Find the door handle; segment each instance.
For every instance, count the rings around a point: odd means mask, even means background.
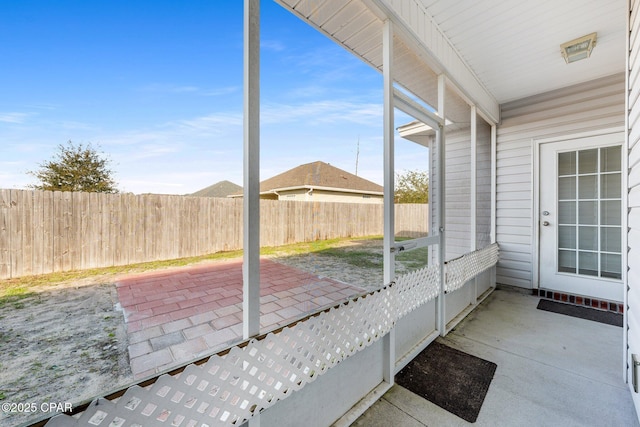
[[[548,226],[551,224],[547,221],[543,221],[542,225],[544,226]]]

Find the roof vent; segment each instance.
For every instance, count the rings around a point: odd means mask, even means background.
[[[597,33],[596,32],[586,35],[568,42],[561,44],[561,53],[567,64],[580,60],[588,58],[596,44]]]

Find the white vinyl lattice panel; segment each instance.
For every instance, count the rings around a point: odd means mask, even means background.
[[[224,356],[213,355],[205,364],[188,366],[178,375],[163,375],[148,389],[132,385],[116,403],[103,399],[96,399],[78,419],[64,415],[52,418],[46,426],[77,426],[132,427],[150,425],[165,425],[175,427],[196,427],[240,425],[254,414],[273,405],[306,385],[346,358],[374,343],[390,331],[399,318],[438,296],[439,290],[439,265],[432,265],[398,277],[394,283],[374,292],[313,316],[277,333],[272,333],[260,340],[253,340],[243,347],[234,347]],[[492,257],[482,255],[474,257],[474,263],[488,262]],[[483,265],[482,271],[491,265]]]
[[[498,260],[499,251],[497,242],[484,248],[464,255],[446,263],[445,268],[446,273],[445,292],[450,293],[462,287],[469,280],[496,264]]]
[[[439,293],[439,283],[440,271],[439,264],[434,264],[411,272],[403,275],[396,278],[394,290],[397,296],[397,319],[404,317],[405,315],[437,297]]]

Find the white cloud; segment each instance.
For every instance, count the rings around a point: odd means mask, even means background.
[[[133,130],[105,135],[99,135],[98,138],[102,145],[118,147],[118,151],[127,150],[122,147],[130,147],[141,151],[133,154],[138,157],[150,157],[178,151],[206,142],[213,143],[222,138],[242,138],[242,114],[223,113],[222,114],[213,114],[186,119],[172,121],[160,124],[152,128]],[[141,155],[142,150],[147,154]]]
[[[182,129],[189,128],[194,130],[203,131],[203,130],[220,132],[228,129],[234,127],[242,126],[243,122],[243,118],[242,114],[224,113],[217,113],[204,116],[196,117],[192,119],[180,120],[172,123],[169,125],[175,125]]]
[[[171,145],[158,143],[148,143],[144,144],[137,144],[129,150],[124,153],[119,155],[118,161],[130,163],[154,158],[163,157],[180,151],[178,147],[174,144]]]
[[[220,96],[227,95],[238,92],[241,88],[237,86],[227,86],[229,87],[224,87],[213,89],[203,90],[202,93],[203,96]]]
[[[39,103],[35,104],[30,104],[25,107],[32,109],[47,110],[52,111],[50,110],[55,110],[61,107],[61,105],[59,104],[45,103]]]
[[[364,79],[379,79],[379,86],[381,91],[382,85],[381,75],[372,68],[336,45],[331,44],[309,49],[300,54],[290,54],[286,59],[297,72],[306,76],[307,79],[311,78],[314,83],[320,83],[335,90],[345,89],[344,85],[354,81],[360,82]]]
[[[2,171],[0,173],[0,188],[9,189],[26,189],[28,184],[32,184],[32,179],[25,173],[18,173]]]
[[[242,186],[243,120],[242,112],[227,111],[173,120],[146,127],[104,131],[79,122],[50,120],[30,126],[30,134],[12,132],[10,140],[12,157],[4,161],[24,161],[26,165],[34,165],[50,156],[58,143],[71,139],[75,141],[92,141],[112,160],[112,166],[120,190],[137,193],[188,194],[219,181],[227,179]],[[382,108],[380,104],[334,99],[295,104],[265,103],[262,108],[261,175],[263,179],[305,162],[323,160],[339,166],[341,160],[350,164],[355,162],[355,129],[363,129],[363,146],[367,133],[375,133],[381,122]],[[23,186],[27,177],[19,171],[26,166],[5,164],[2,169],[13,176],[3,175],[2,185],[6,187]],[[301,149],[301,136],[306,138],[309,133],[316,143],[306,145]],[[363,172],[368,169],[363,155],[359,166]],[[20,117],[12,116],[14,121]]]
[[[346,123],[370,124],[374,122],[378,123],[382,115],[382,105],[373,103],[361,103],[338,100],[327,100],[295,105],[279,104],[269,104],[264,106],[261,112],[261,119],[264,124],[273,124],[304,121],[309,124]]]
[[[161,93],[170,94],[191,94],[201,96],[222,96],[237,92],[240,88],[237,86],[227,86],[212,88],[204,88],[193,85],[184,85],[166,84],[154,83],[141,87],[139,90],[143,92]]]
[[[24,165],[24,162],[22,161],[0,161],[0,170],[2,170],[6,168],[17,167],[15,166],[20,166]]]
[[[21,124],[25,122],[27,118],[33,115],[32,113],[9,112],[5,113],[0,113],[0,122],[7,123],[17,124]]]
[[[304,86],[300,86],[292,89],[285,93],[288,99],[314,98],[323,97],[327,97],[328,87],[315,84]]]
[[[175,93],[197,92],[199,88],[195,86],[185,85],[179,85],[167,84],[153,83],[140,88],[140,91],[147,92]]]
[[[260,43],[260,47],[263,49],[278,52],[285,50],[286,46],[281,41],[275,40],[268,40],[262,39]]]
[[[240,185],[242,184],[242,170],[237,173],[229,173],[224,170],[216,167],[214,171],[204,171],[176,170],[160,174],[150,166],[141,170],[135,175],[129,175],[129,177],[119,180],[119,187],[122,191],[135,193],[182,194],[189,194],[199,190],[222,180],[229,180]],[[221,166],[216,164],[212,161],[212,166]]]
[[[61,128],[67,130],[73,130],[94,131],[98,129],[94,126],[90,124],[76,121],[62,121],[58,123],[60,127]]]

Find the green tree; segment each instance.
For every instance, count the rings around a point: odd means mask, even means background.
[[[428,194],[429,184],[429,179],[428,172],[420,171],[407,171],[406,173],[397,175],[395,190],[395,203],[428,203],[429,198]]]
[[[66,145],[60,144],[52,160],[41,163],[38,170],[26,172],[38,179],[39,183],[29,187],[39,190],[60,191],[75,191],[109,193],[117,193],[116,184],[112,176],[114,172],[109,168],[110,160],[100,153],[90,144],[85,145],[81,144],[76,145],[72,141],[68,141]]]

